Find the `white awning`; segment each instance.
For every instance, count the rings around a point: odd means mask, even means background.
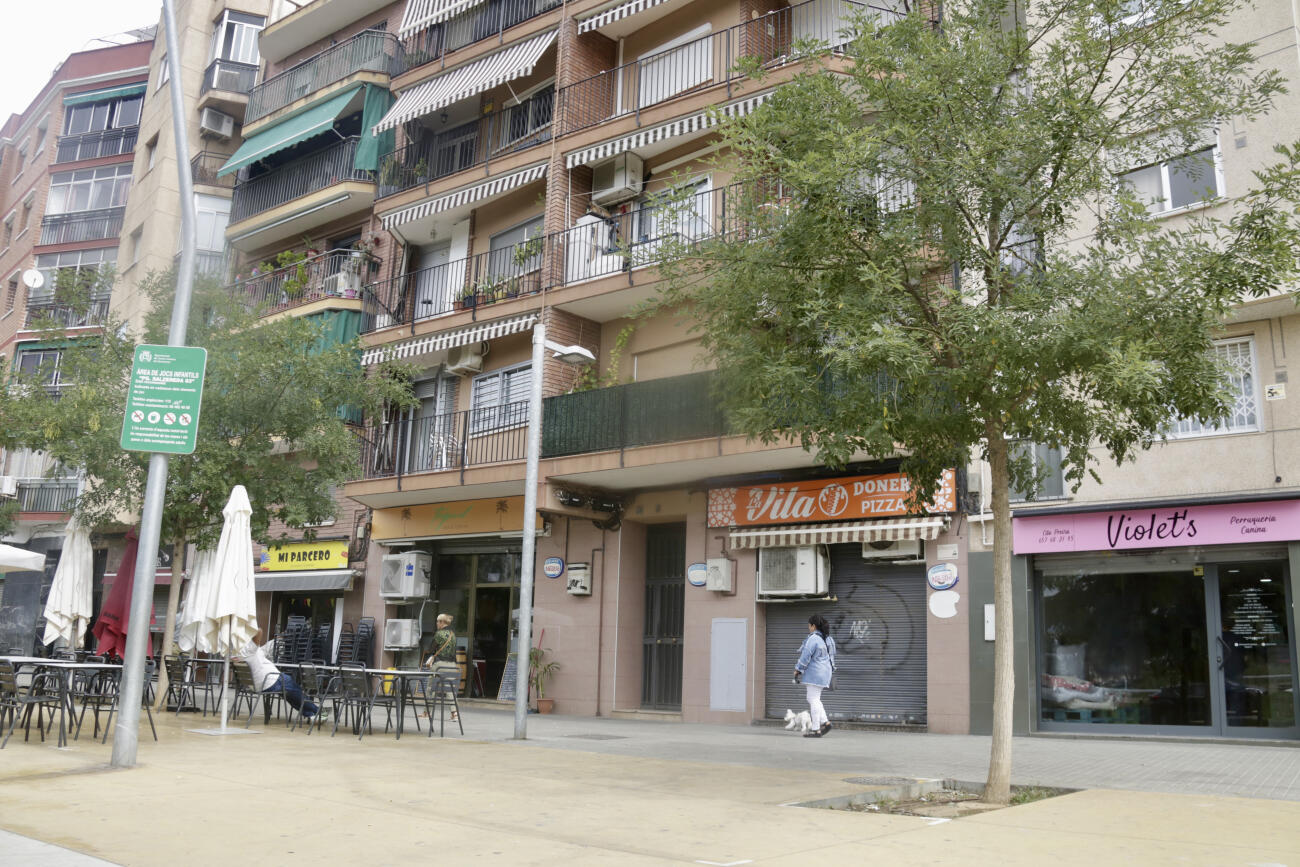
[[[406,122],[431,113],[509,81],[531,74],[540,57],[555,39],[558,31],[550,31],[439,75],[403,93],[381,121],[373,127],[375,134],[396,127]]]
[[[255,591],[260,592],[311,592],[330,591],[345,592],[351,590],[356,571],[350,569],[342,570],[327,570],[275,571],[254,573],[255,581]]]
[[[607,8],[577,23],[577,30],[579,34],[591,31],[661,4],[668,0],[632,0]]]
[[[536,321],[537,315],[531,313],[506,319],[478,323],[458,329],[424,336],[403,342],[370,348],[362,354],[362,365],[370,365],[388,359],[402,359],[490,340],[530,329]]]
[[[399,39],[404,39],[412,34],[435,24],[445,21],[466,10],[482,4],[486,0],[408,0],[397,34]]]
[[[799,525],[732,530],[729,535],[729,545],[736,548],[779,547],[842,543],[914,540],[934,540],[947,524],[949,519],[943,516],[921,516],[837,524]]]
[[[693,134],[715,125],[715,121],[708,111],[703,111],[657,126],[642,129],[618,139],[612,140],[566,155],[566,167],[570,168],[599,161],[630,150],[634,150],[662,140]],[[724,116],[735,117],[746,115],[771,97],[772,91],[721,106],[721,112]]]
[[[548,167],[547,163],[542,163],[463,188],[383,216],[382,225],[387,231],[430,215],[492,197],[540,179],[545,175]]]

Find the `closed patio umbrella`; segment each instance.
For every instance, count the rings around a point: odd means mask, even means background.
[[[92,589],[93,553],[88,530],[73,517],[67,524],[62,552],[52,582],[44,612],[46,620],[43,643],[49,645],[60,638],[67,646],[75,648],[80,646],[92,613]]]
[[[125,549],[112,587],[102,606],[92,632],[97,640],[96,653],[106,657],[112,655],[124,657],[126,646],[126,636],[133,593],[135,568],[138,549],[138,532],[133,527],[127,531]],[[146,652],[152,657],[150,642],[145,642]]]
[[[5,544],[0,544],[0,573],[27,571],[43,571],[46,557],[43,553],[30,551]]]

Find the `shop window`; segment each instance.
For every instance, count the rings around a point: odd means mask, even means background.
[[[501,369],[475,377],[472,384],[470,432],[475,434],[524,425],[527,421],[527,403],[529,398],[531,378],[531,363]]]
[[[1173,437],[1191,437],[1255,431],[1259,429],[1259,400],[1256,390],[1255,360],[1253,340],[1249,338],[1217,341],[1213,350],[1226,368],[1226,385],[1233,398],[1227,415],[1218,420],[1207,420],[1196,418],[1175,420],[1168,433]]]
[[[1040,477],[1037,487],[1032,493],[1026,489],[1018,489],[1013,486],[1010,492],[1010,501],[1021,502],[1032,500],[1059,499],[1065,496],[1061,460],[1061,449],[1038,443],[1018,442],[1011,445],[1011,455],[1013,459],[1028,457],[1033,463],[1035,470]]]
[[[1218,167],[1218,146],[1208,146],[1174,159],[1135,169],[1120,175],[1120,182],[1129,186],[1140,201],[1146,204],[1150,213],[1159,214],[1211,201],[1223,195],[1222,184]]]

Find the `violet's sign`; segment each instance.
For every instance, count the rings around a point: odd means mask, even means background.
[[[1015,554],[1143,549],[1163,547],[1291,541],[1300,539],[1300,500],[1288,500],[1196,506],[1184,506],[1073,514],[1018,517],[1013,519],[1013,544]]]

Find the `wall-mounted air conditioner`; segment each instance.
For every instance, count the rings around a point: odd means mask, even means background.
[[[903,540],[886,542],[863,542],[862,547],[862,558],[868,560],[887,560],[891,561],[908,560],[922,560],[924,549],[921,540]]]
[[[707,590],[717,592],[730,593],[734,592],[734,587],[731,560],[724,558],[715,558],[706,560],[706,581],[705,586]]]
[[[385,622],[384,637],[384,649],[403,649],[417,647],[421,636],[421,628],[418,620],[412,619],[390,619]]]
[[[359,274],[344,271],[326,277],[324,284],[325,295],[330,296],[355,298],[360,296],[361,281]]]
[[[18,489],[16,476],[0,476],[0,497],[16,498]]]
[[[643,160],[632,152],[625,152],[610,160],[593,166],[593,183],[592,202],[603,205],[615,204],[634,198],[642,192],[644,169]]]
[[[815,546],[759,548],[758,597],[771,597],[825,596],[829,591],[830,562],[822,548]]]
[[[454,375],[466,375],[480,373],[483,368],[483,354],[481,350],[481,344],[471,344],[471,345],[452,348],[449,353],[447,371]]]
[[[427,596],[430,588],[429,574],[431,570],[432,558],[430,554],[423,552],[411,551],[383,556],[380,581],[380,596],[387,598],[414,598]]]
[[[224,139],[229,139],[233,134],[234,120],[233,116],[209,107],[202,110],[199,125],[201,134]]]

